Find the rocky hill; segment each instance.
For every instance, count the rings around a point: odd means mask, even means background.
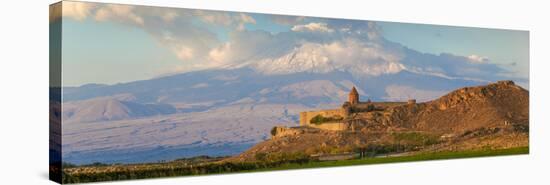
[[[470,87],[461,88],[430,102],[412,105],[396,107],[391,109],[385,113],[384,117],[389,125],[400,128],[443,133],[461,132],[482,127],[493,127],[511,124],[528,124],[529,114],[529,92],[521,87],[516,85],[511,81],[502,81],[484,86]]]
[[[439,98],[428,102],[395,106],[383,111],[378,111],[354,114],[348,122],[348,129],[344,131],[330,131],[301,127],[288,128],[284,127],[275,127],[272,131],[272,138],[255,146],[238,156],[227,160],[231,161],[246,161],[257,160],[258,155],[282,153],[304,153],[308,155],[318,155],[355,152],[358,148],[370,148],[383,153],[408,152],[414,152],[430,150],[464,150],[492,148],[506,148],[522,146],[528,146],[529,110],[529,92],[510,81],[499,81],[499,82],[481,86],[461,88]]]

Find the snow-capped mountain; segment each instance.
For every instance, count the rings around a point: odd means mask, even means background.
[[[377,101],[403,101],[410,98],[416,98],[423,101],[439,96],[452,89],[460,87],[480,84],[480,82],[461,79],[452,79],[409,72],[405,70],[391,74],[370,75],[365,77],[357,77],[349,72],[336,69],[321,72],[311,71],[303,71],[281,74],[267,74],[250,65],[240,68],[197,71],[153,79],[113,85],[97,85],[72,88],[68,91],[64,91],[63,102],[64,115],[63,140],[65,160],[76,163],[107,162],[141,162],[172,159],[189,156],[202,155],[232,155],[244,151],[248,147],[269,137],[269,130],[276,125],[297,126],[299,112],[313,109],[337,107],[344,102],[351,87],[356,86],[363,100],[370,99]]]
[[[317,44],[305,44],[289,53],[278,58],[270,58],[261,60],[251,64],[252,68],[263,74],[272,75],[289,74],[302,72],[317,73],[328,73],[336,71],[348,72],[357,77],[376,76],[387,74],[394,74],[406,69],[403,65],[397,62],[399,58],[390,54],[385,54],[378,50],[370,48],[369,49],[363,48],[357,51],[352,51],[355,49],[344,46],[338,43],[328,44],[329,45]]]
[[[250,146],[269,137],[269,130],[276,125],[297,126],[299,111],[323,108],[335,108],[344,102],[350,89],[355,86],[359,92],[362,100],[370,99],[374,101],[405,101],[409,99],[427,101],[460,87],[484,84],[488,81],[496,81],[500,77],[490,76],[471,75],[467,72],[476,66],[482,69],[492,67],[484,64],[463,64],[465,59],[447,54],[435,55],[419,53],[405,48],[391,52],[377,51],[377,46],[364,47],[359,51],[349,46],[356,43],[342,43],[322,45],[303,45],[280,57],[268,58],[235,66],[189,72],[140,81],[110,85],[91,84],[80,87],[65,88],[63,92],[64,119],[63,140],[65,160],[76,163],[107,162],[143,162],[201,155],[232,155],[244,151]],[[453,68],[446,67],[453,64]]]

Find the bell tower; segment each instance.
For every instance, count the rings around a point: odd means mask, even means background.
[[[351,105],[353,105],[359,103],[359,95],[355,87],[355,85],[350,92],[349,95],[349,100],[348,100]]]

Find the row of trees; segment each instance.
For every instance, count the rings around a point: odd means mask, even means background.
[[[280,162],[278,163],[287,162],[302,163],[306,163],[310,161],[310,156],[302,152],[287,153],[285,152],[279,152],[277,153],[259,153],[255,154],[255,159],[260,162],[267,163],[271,163]]]
[[[196,175],[227,173],[278,167],[284,164],[303,164],[316,161],[308,155],[312,153],[318,153],[335,154],[348,152],[359,153],[361,157],[370,157],[382,154],[410,151],[415,150],[418,146],[434,144],[438,142],[437,136],[422,133],[410,132],[408,133],[396,133],[392,134],[394,140],[398,141],[397,143],[375,144],[369,144],[364,146],[321,147],[314,151],[310,151],[289,153],[282,152],[272,153],[258,153],[254,156],[256,160],[255,162],[250,162],[234,163],[230,162],[220,163],[211,161],[219,161],[206,157],[199,157],[191,159],[185,159],[182,161],[194,161],[196,165],[176,165],[172,168],[157,168],[131,169],[107,172],[89,173],[62,173],[62,183],[75,183],[105,181],[153,178],[158,177],[166,177]],[[77,168],[82,166],[77,166],[68,163],[64,163],[62,168]],[[99,164],[82,165],[89,167],[101,167],[106,165],[98,163]],[[182,159],[174,161],[181,163]],[[206,162],[199,165],[199,162]]]
[[[194,175],[215,174],[237,172],[276,167],[290,163],[300,163],[298,164],[308,163],[310,160],[308,156],[302,153],[285,154],[281,154],[273,154],[257,155],[261,160],[254,162],[246,162],[234,163],[230,162],[220,163],[210,163],[202,165],[187,166],[183,166],[171,168],[147,169],[131,169],[112,172],[88,173],[81,173],[69,174],[64,172],[62,176],[62,183],[82,183],[87,182],[110,181],[120,180],[141,179],[161,177],[169,177]]]

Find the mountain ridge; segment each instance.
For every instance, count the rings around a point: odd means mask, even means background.
[[[126,100],[128,97],[125,98],[121,97],[101,97],[97,98],[71,102],[63,104],[63,110],[62,115],[63,121],[68,123],[75,122],[87,122],[108,121],[137,118],[158,115],[171,114],[176,112],[176,109],[170,105],[166,104],[141,104]]]
[[[265,88],[276,86],[283,86],[306,81],[317,80],[328,80],[334,83],[341,81],[349,81],[363,91],[368,92],[371,99],[380,100],[387,96],[386,87],[392,85],[403,85],[418,89],[430,91],[446,91],[465,86],[477,85],[482,84],[481,82],[457,79],[448,79],[440,77],[418,74],[406,71],[402,71],[396,74],[375,76],[368,78],[357,78],[346,72],[336,71],[322,74],[303,72],[290,74],[274,75],[264,75],[256,72],[252,69],[248,68],[241,68],[229,70],[210,70],[191,72],[159,78],[105,86],[98,86],[83,88],[74,88],[69,91],[63,92],[64,96],[63,102],[70,101],[83,100],[103,96],[113,96],[119,94],[129,93],[136,97],[135,101],[139,103],[162,103],[183,102],[190,103],[190,96],[195,101],[204,101],[205,99],[220,98],[233,98],[232,101],[244,98],[251,94],[258,92]],[[223,94],[215,89],[224,89]],[[225,103],[230,103],[230,99]],[[203,85],[201,89],[199,84]]]

